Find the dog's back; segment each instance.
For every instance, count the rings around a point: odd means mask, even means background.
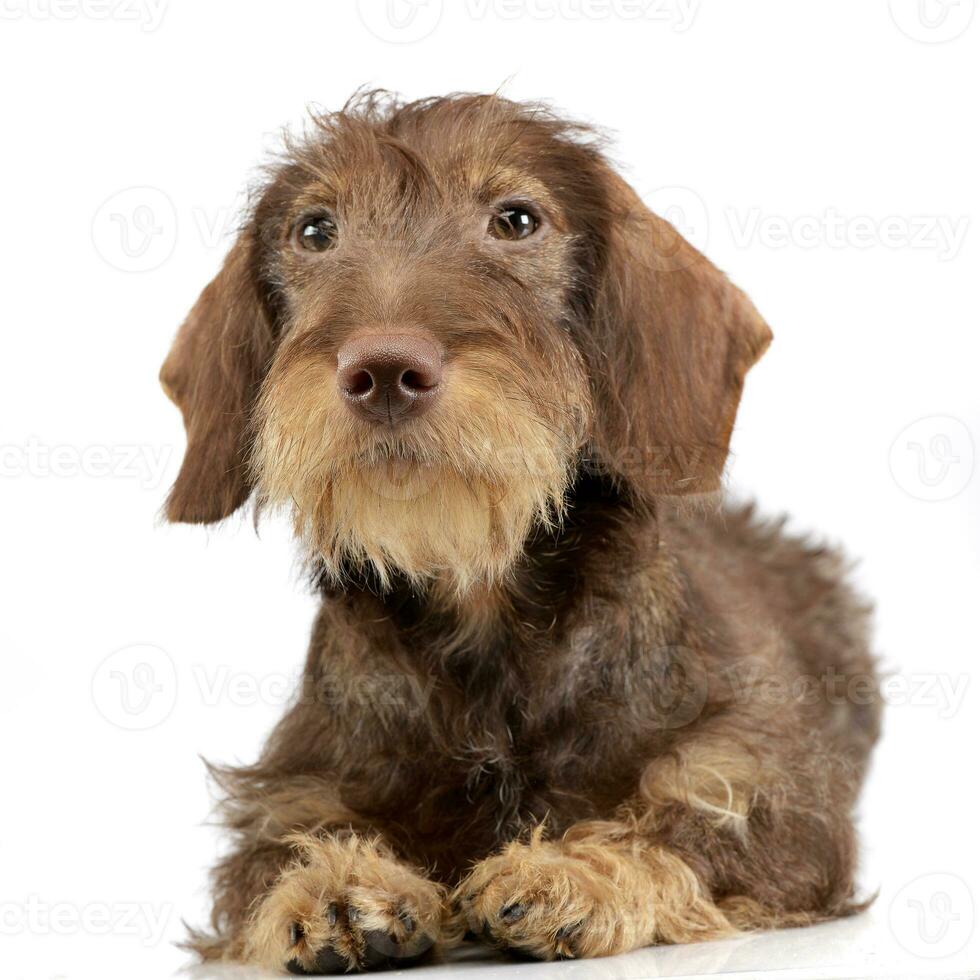
[[[862,765],[879,734],[881,710],[876,664],[870,648],[871,605],[860,596],[849,581],[850,563],[840,550],[787,530],[787,520],[762,518],[753,505],[694,508],[667,503],[661,510],[663,542],[698,586],[698,594],[730,628],[742,632],[740,647],[746,673],[768,660],[780,660],[789,680],[781,695],[773,688],[772,697],[800,698],[817,706],[828,733]],[[733,677],[739,673],[738,664],[732,664]]]

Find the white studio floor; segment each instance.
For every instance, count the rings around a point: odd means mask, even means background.
[[[623,956],[592,960],[543,963],[513,961],[477,945],[457,952],[448,962],[375,975],[412,977],[418,980],[613,980],[635,980],[724,976],[729,980],[764,977],[768,980],[902,980],[921,977],[961,980],[980,977],[980,931],[977,927],[977,902],[974,894],[979,853],[967,853],[956,873],[931,870],[926,850],[914,846],[899,854],[889,851],[886,857],[869,841],[863,852],[863,879],[881,890],[870,910],[853,918],[806,928],[756,934],[735,940],[644,949]],[[193,966],[187,980],[264,980],[266,973],[241,968]]]
[[[418,980],[526,980],[574,980],[639,980],[643,978],[688,978],[722,976],[732,980],[760,977],[776,980],[885,980],[926,977],[961,980],[980,977],[980,938],[975,927],[975,908],[970,890],[958,875],[926,874],[890,891],[885,888],[870,911],[854,918],[807,928],[757,934],[740,939],[685,946],[651,948],[612,958],[554,963],[515,962],[481,947],[467,947],[442,964],[369,974],[380,977],[412,977]],[[144,980],[180,976],[189,980],[262,980],[276,976],[249,968],[217,965],[192,965],[173,948],[129,949],[125,956],[104,937],[75,935],[70,956],[57,957],[63,970],[52,971],[49,964],[18,962],[12,974],[4,969],[3,980]]]
[[[453,980],[460,977],[475,980],[573,980],[639,980],[643,978],[689,978],[723,976],[729,979],[761,977],[783,980],[871,980],[920,977],[955,978],[980,977],[980,950],[973,934],[960,951],[945,956],[943,945],[958,942],[957,933],[963,919],[947,922],[945,934],[941,922],[933,923],[933,933],[919,934],[914,917],[904,922],[902,894],[891,908],[884,894],[874,910],[852,919],[808,928],[761,934],[738,940],[641,950],[627,955],[598,960],[554,963],[513,962],[475,948],[448,963],[378,975],[414,977],[418,980]],[[265,975],[255,971],[222,967],[193,967],[189,980],[251,980]],[[899,937],[897,931],[908,925],[909,932]]]

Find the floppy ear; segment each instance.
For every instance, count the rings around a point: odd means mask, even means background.
[[[771,342],[771,332],[748,298],[669,224],[648,210],[620,177],[607,171],[609,225],[595,302],[594,349],[586,354],[596,386],[596,414],[591,448],[602,467],[642,496],[713,491],[719,487],[745,374]]]
[[[273,331],[259,288],[257,235],[246,229],[235,243],[216,278],[205,288],[178,333],[160,372],[160,385],[181,410],[188,440],[182,465],[166,504],[166,516],[171,522],[208,523],[226,518],[246,501],[252,489],[246,463],[250,446],[249,413],[273,349]]]

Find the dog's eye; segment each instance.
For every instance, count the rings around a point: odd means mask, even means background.
[[[491,219],[488,230],[491,236],[498,239],[508,241],[516,241],[524,239],[533,234],[539,228],[539,222],[536,216],[526,208],[516,205],[504,205]]]
[[[298,250],[308,252],[321,252],[335,246],[337,238],[337,227],[332,217],[327,214],[304,217],[296,225],[292,236],[294,247]]]

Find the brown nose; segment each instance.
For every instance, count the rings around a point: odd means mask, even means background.
[[[439,349],[432,341],[420,336],[406,334],[367,335],[349,340],[341,346],[337,356],[337,383],[340,393],[354,412],[371,421],[393,424],[428,410],[437,398],[442,378],[442,359]]]

